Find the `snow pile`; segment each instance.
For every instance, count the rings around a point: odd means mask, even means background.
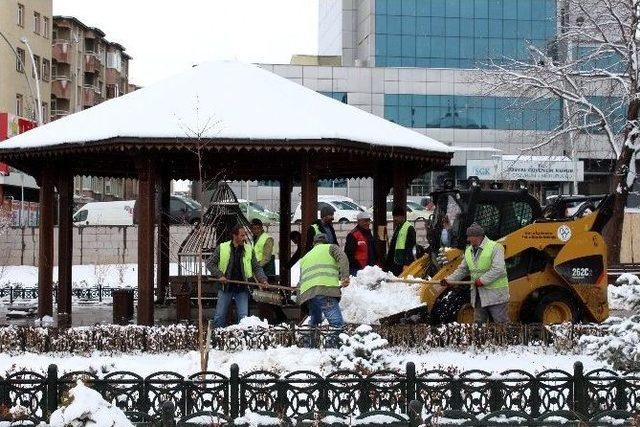
[[[234,419],[234,425],[250,427],[258,427],[272,425],[278,426],[282,424],[280,418],[260,414],[251,411],[247,409],[244,416]]]
[[[249,316],[241,319],[239,323],[234,325],[231,325],[225,328],[225,330],[236,330],[259,329],[268,329],[269,327],[267,320],[263,320],[256,316]]]
[[[367,325],[362,325],[357,328],[352,336],[345,334],[340,334],[341,345],[337,356],[332,357],[332,365],[339,369],[344,369],[367,373],[389,368],[390,362],[392,355],[386,348],[388,345],[388,341],[372,330],[371,326]]]
[[[34,321],[35,326],[42,327],[50,327],[54,325],[54,321],[53,317],[46,315],[41,318]]]
[[[77,385],[69,391],[69,395],[71,402],[66,406],[62,406],[52,413],[50,420],[51,427],[77,427],[84,426],[107,427],[134,427],[132,423],[128,420],[122,410],[116,406],[104,400],[98,392],[85,386],[79,379]]]
[[[599,360],[609,363],[614,369],[630,371],[640,369],[640,315],[634,315],[625,319],[616,317],[612,317],[606,320],[602,325],[606,332],[605,336],[583,336],[580,341],[580,345],[587,354],[594,356]]]
[[[611,309],[632,310],[640,309],[640,278],[634,274],[626,273],[621,274],[615,282],[615,286],[608,286],[608,295]]]
[[[340,305],[345,322],[356,324],[377,324],[379,319],[396,313],[414,308],[422,305],[419,295],[421,285],[389,282],[387,281],[396,277],[390,273],[386,273],[376,266],[368,266],[358,272],[357,276],[351,278],[350,285],[342,290]]]

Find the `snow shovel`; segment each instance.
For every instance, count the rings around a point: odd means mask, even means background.
[[[441,281],[439,280],[431,280],[411,278],[396,278],[394,279],[379,279],[376,283],[377,287],[381,282],[402,283],[418,284],[433,285],[440,285]],[[470,285],[473,283],[470,281],[449,281],[449,286],[461,286]]]
[[[252,297],[255,302],[279,306],[283,306],[285,301],[284,297],[280,291],[284,291],[292,293],[295,293],[299,290],[296,288],[277,285],[263,284],[252,282],[227,279],[228,280],[219,282],[223,284],[228,283],[245,285],[259,289],[250,290]]]

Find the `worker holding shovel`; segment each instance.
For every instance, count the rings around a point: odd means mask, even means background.
[[[474,320],[478,323],[485,323],[491,320],[496,323],[509,323],[507,308],[509,297],[509,283],[505,266],[504,249],[502,245],[486,237],[484,229],[474,222],[467,230],[467,240],[469,244],[466,249],[462,260],[457,269],[449,276],[442,280],[442,286],[449,286],[450,282],[457,281],[469,276],[472,283],[470,287],[471,297],[471,303],[474,308]]]

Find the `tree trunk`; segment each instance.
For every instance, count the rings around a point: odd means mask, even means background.
[[[612,216],[604,232],[604,237],[609,249],[608,259],[610,264],[618,264],[620,261],[620,254],[624,216],[624,212],[630,188],[627,185],[627,178],[631,161],[635,161],[634,148],[638,135],[634,128],[638,126],[637,122],[640,109],[640,100],[634,99],[629,103],[627,118],[627,127],[625,128],[624,139],[625,143],[616,162],[611,189],[611,193],[615,195]]]

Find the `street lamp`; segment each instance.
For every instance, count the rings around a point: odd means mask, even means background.
[[[0,37],[2,37],[12,51],[14,55],[20,63],[23,70],[24,70],[24,74],[28,89],[32,99],[34,99],[34,102],[37,102],[37,100],[34,96],[33,92],[33,88],[32,88],[26,72],[26,67],[22,59],[17,52],[13,46],[2,32],[0,32]],[[37,104],[35,110],[39,109]]]
[[[37,101],[37,113],[36,117],[37,117],[38,126],[41,126],[43,124],[42,111],[42,106],[40,93],[39,76],[39,71],[36,65],[34,56],[31,48],[27,38],[23,37],[19,40],[25,44],[28,50],[31,59],[32,65],[34,71],[36,91]]]

